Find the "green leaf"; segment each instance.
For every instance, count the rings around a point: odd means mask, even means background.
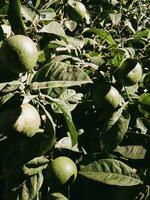
[[[147,151],[143,146],[137,145],[128,145],[124,146],[117,146],[115,150],[115,152],[118,152],[123,156],[129,159],[144,159],[147,152]]]
[[[49,161],[46,157],[42,156],[38,157],[37,157],[28,162],[23,165],[23,171],[25,175],[32,176],[39,173],[40,172],[48,166],[46,165],[50,162]]]
[[[143,117],[140,117],[136,119],[136,123],[135,127],[139,129],[140,129],[141,133],[140,131],[141,134],[145,134],[149,131],[147,130],[150,130],[150,121],[147,119]]]
[[[44,200],[68,200],[62,193],[58,192],[55,192],[51,193],[51,192],[46,196],[48,197]]]
[[[30,6],[30,8],[26,6],[22,6],[21,8],[21,12],[24,18],[28,21],[33,22],[34,20],[37,15],[37,14],[34,9],[33,10]]]
[[[111,185],[124,186],[132,186],[140,184],[142,184],[142,182],[136,173],[136,170],[127,165],[122,162],[118,160],[112,159],[102,159],[98,161],[95,161],[85,166],[81,166],[81,168],[79,172],[80,175],[89,179],[107,184]]]
[[[83,47],[85,43],[86,42],[82,39],[80,39],[76,37],[67,36],[67,40],[68,44],[73,46],[73,47],[81,49],[82,47],[83,49]]]
[[[31,85],[29,86],[31,90],[39,90],[51,88],[65,87],[80,86],[80,85],[89,83],[89,80],[88,82],[86,81],[45,81],[43,82],[35,82],[31,83]]]
[[[126,18],[125,22],[125,26],[129,28],[131,32],[132,31],[134,34],[135,32],[135,30],[129,18]]]
[[[72,147],[72,143],[70,137],[64,137],[62,138],[56,143],[55,148],[62,149],[69,149],[76,152],[79,152],[78,145],[77,144]]]
[[[136,37],[145,38],[149,39],[150,37],[150,29],[145,29],[147,30],[138,31],[133,35]]]
[[[22,83],[19,81],[12,81],[10,82],[0,83],[0,91],[6,93],[7,92],[11,92],[19,88],[23,83]]]
[[[72,148],[76,143],[77,145],[77,132],[75,126],[73,122],[71,113],[68,108],[67,104],[63,101],[55,98],[55,99],[50,97],[50,96],[45,95],[45,97],[51,101],[51,102],[55,103],[58,108],[60,109],[64,116],[69,129],[68,136],[69,137],[71,138]]]
[[[67,87],[84,84],[91,83],[92,83],[91,79],[88,76],[83,70],[76,66],[68,64],[69,63],[59,62],[53,62],[45,65],[37,71],[37,72],[34,77],[30,86],[30,88],[34,90],[41,89],[51,88],[58,87]]]
[[[121,142],[128,129],[129,124],[130,120],[130,116],[127,110],[122,108],[117,111],[113,113],[112,117],[105,123],[105,127],[103,128],[100,140],[100,147],[101,151],[105,152],[106,154],[112,152]]]
[[[111,64],[116,67],[118,67],[121,63],[125,57],[125,51],[122,49],[113,49],[112,48],[111,53],[113,57],[111,61]]]
[[[66,61],[70,62],[68,61],[76,62],[80,62],[81,60],[77,57],[75,57],[71,55],[62,54],[60,55],[59,55],[55,57],[54,57],[52,62],[59,63],[57,62],[62,62],[62,63]]]
[[[60,96],[59,98],[64,101],[71,102],[76,104],[76,103],[80,102],[83,96],[83,94],[81,93],[76,93],[76,91],[72,89],[66,89]]]
[[[11,34],[11,26],[6,24],[2,24],[1,26],[2,30],[0,31],[3,31],[4,37],[6,34],[6,37],[9,37]],[[1,46],[3,44],[1,43],[0,43]],[[1,37],[1,41],[2,43],[2,39]],[[2,32],[0,33],[2,34]],[[2,35],[0,36],[2,37]]]
[[[101,55],[97,54],[99,55],[92,56],[89,58],[91,62],[92,63],[98,66],[100,66],[104,64],[105,62]],[[89,56],[90,56],[90,55],[89,54]]]
[[[40,173],[36,174],[33,176],[32,176],[28,179],[27,179],[23,182],[22,182],[20,194],[21,193],[19,196],[21,196],[21,199],[24,200],[34,200],[43,183],[43,175],[40,171]],[[20,197],[16,198],[16,199],[20,199],[18,198]]]
[[[109,16],[112,22],[113,26],[114,26],[118,25],[121,21],[122,13],[110,13]]]
[[[87,83],[92,83],[91,79],[88,76],[83,70],[78,67],[74,65],[71,65],[67,63],[63,62],[52,62],[47,64],[40,69],[35,76],[35,79],[39,81],[46,80],[51,81],[55,80],[56,81],[85,81]]]
[[[60,23],[59,23],[55,21],[51,21],[50,23],[46,25],[41,29],[40,30],[39,32],[42,33],[47,33],[57,35],[61,37],[66,38],[66,35],[64,30]]]
[[[40,139],[39,150],[39,151],[42,155],[51,150],[54,145],[56,141],[55,142],[56,138],[56,127],[55,129],[56,124],[55,124],[53,119],[49,112],[48,112],[44,106],[40,104],[41,108],[42,108],[44,113],[46,117],[45,127],[44,129],[44,133]]]
[[[101,29],[96,28],[93,28],[89,30],[99,36],[102,40],[107,42],[109,45],[113,45],[116,44],[116,43],[113,38],[109,32]]]
[[[130,47],[134,49],[145,49],[143,48],[147,45],[146,44],[144,40],[140,38],[128,38],[130,39],[126,40],[126,46]]]
[[[64,22],[66,23],[65,24],[66,28],[68,28],[72,33],[74,31],[77,26],[77,22],[76,22],[72,20],[68,20]]]
[[[1,18],[2,16],[6,16],[8,13],[8,4],[9,6],[8,2],[4,1],[2,3],[1,1],[0,10],[0,14]]]
[[[71,139],[72,144],[72,148],[76,143],[77,145],[77,132],[74,124],[72,118],[71,114],[65,102],[62,101],[58,99],[56,99],[52,102],[56,103],[56,104],[63,114],[65,118],[66,122],[68,126],[69,131],[68,135]]]
[[[55,9],[50,8],[41,10],[40,11],[41,18],[40,21],[42,21],[44,24],[49,22],[55,18],[56,14],[54,10]]]
[[[66,104],[68,108],[68,109],[70,112],[73,111],[78,104],[80,101],[81,103],[81,100],[83,96],[83,94],[81,93],[76,93],[76,91],[72,89],[66,89],[60,94],[59,99],[65,102],[66,102]],[[54,112],[60,112],[60,111],[56,106],[52,108],[56,111]]]

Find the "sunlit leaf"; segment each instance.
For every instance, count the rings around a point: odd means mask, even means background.
[[[57,87],[66,87],[84,84],[91,83],[92,83],[91,79],[88,76],[83,70],[75,66],[62,62],[56,62],[54,63],[49,63],[44,66],[36,73],[30,86],[30,88],[35,90],[40,89],[52,88]]]
[[[131,186],[141,184],[142,182],[138,176],[137,177],[136,171],[135,169],[118,160],[112,159],[102,159],[98,161],[95,161],[85,166],[81,166],[81,168],[79,172],[80,175],[89,179],[111,185],[124,186]]]
[[[143,117],[140,117],[136,119],[136,128],[138,128],[139,129],[141,134],[146,134],[147,132],[150,128],[150,121],[147,119]]]
[[[21,11],[24,17],[27,21],[33,22],[33,21],[37,15],[38,14],[34,11],[36,10],[33,10],[33,9],[26,6],[22,6]]]
[[[44,22],[45,23],[49,23],[51,19],[52,21],[56,15],[55,11],[51,8],[47,8],[49,9],[40,10],[41,18],[40,16],[40,21]]]
[[[37,157],[33,159],[27,163],[26,162],[23,166],[23,171],[25,175],[32,176],[40,172],[48,166],[46,165],[50,162],[49,161],[46,157],[42,156],[41,157]]]
[[[39,32],[43,33],[47,33],[57,35],[65,38],[66,36],[65,32],[63,28],[60,23],[59,23],[55,21],[51,21],[51,22],[43,27]]]
[[[117,152],[118,152],[123,156],[130,159],[144,159],[147,152],[147,151],[143,146],[137,145],[129,145],[125,146],[117,146],[115,150]]]
[[[118,25],[121,21],[122,14],[120,13],[110,13],[109,15],[113,25],[114,26]]]
[[[116,44],[116,43],[113,38],[109,32],[101,29],[96,28],[93,28],[89,30],[99,36],[102,40],[107,42],[108,44],[112,45]]]

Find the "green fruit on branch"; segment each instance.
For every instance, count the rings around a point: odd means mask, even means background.
[[[29,37],[22,35],[15,35],[6,39],[3,44],[0,50],[0,59],[1,67],[5,68],[10,71],[13,72],[17,73],[21,73],[29,71],[35,66],[38,58],[38,51],[35,43]]]
[[[140,112],[143,113],[146,118],[150,119],[150,93],[144,93],[140,95],[138,101],[138,107]]]
[[[74,162],[69,158],[64,156],[61,156],[51,161],[46,170],[45,176],[47,184],[51,186],[51,187],[56,189],[57,188],[64,186],[66,186],[74,182],[77,176],[77,168]]]
[[[32,137],[39,129],[41,123],[41,119],[39,114],[35,107],[28,103],[26,103],[19,106],[14,107],[6,109],[0,112],[0,128],[1,132],[8,136],[15,136],[13,135],[24,137]]]
[[[120,94],[116,88],[112,86],[107,84],[103,84],[103,85],[98,86],[94,88],[92,97],[93,101],[93,102],[96,107],[97,108],[102,111],[106,110],[109,111],[113,111],[115,109],[121,104],[122,98]]]
[[[134,59],[129,58],[125,60],[124,60],[122,64],[118,67],[114,74],[115,78],[121,85],[126,86],[131,86],[137,83],[141,80],[142,76],[142,66]]]
[[[85,18],[88,14],[86,8],[84,4],[78,1],[74,1],[70,0],[68,2],[67,13],[70,19],[77,21],[80,21]]]

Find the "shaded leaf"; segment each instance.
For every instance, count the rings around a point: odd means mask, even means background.
[[[12,92],[9,93],[4,95],[0,97],[0,108],[8,101],[14,96],[14,93],[10,93]]]
[[[131,38],[126,41],[126,46],[136,49],[143,49],[146,45],[145,41],[143,39],[139,38]]]
[[[0,16],[6,16],[8,13],[8,2],[4,1],[2,2],[1,0],[0,4],[1,2],[0,9]]]
[[[65,102],[62,101],[58,99],[53,100],[54,104],[55,102],[56,104],[63,114],[65,118],[66,122],[68,126],[69,131],[68,134],[68,135],[71,139],[72,146],[75,146],[73,145],[77,144],[77,132],[74,124],[72,118],[71,114]]]
[[[60,109],[63,114],[69,129],[68,135],[71,139],[72,146],[75,146],[73,145],[77,144],[77,132],[75,126],[73,122],[71,113],[68,108],[67,104],[63,101],[59,99],[54,98],[56,99],[50,97],[50,96],[45,95],[45,97],[51,101],[51,102],[55,103],[58,108]]]
[[[128,127],[130,120],[130,116],[127,110],[125,108],[124,110],[120,109],[120,110],[115,112],[111,118],[109,119],[104,128],[102,131],[101,137],[100,140],[100,148],[103,152],[108,153],[112,152],[116,147],[116,146],[120,144],[122,140],[128,129]]]
[[[51,193],[51,192],[46,196],[48,197],[44,200],[68,200],[62,193],[58,192],[55,192]]]
[[[122,142],[121,145],[125,146],[128,145],[133,145],[138,146],[136,145],[141,146],[148,147],[150,143],[150,136],[147,134],[142,134],[134,132],[130,131],[132,132],[128,132],[127,131],[126,136]]]
[[[42,155],[47,152],[51,150],[55,143],[56,137],[56,127],[55,129],[56,124],[54,123],[53,119],[50,114],[43,105],[40,104],[40,105],[42,108],[46,117],[46,119],[44,133],[40,139],[39,151]]]
[[[53,58],[53,62],[63,62],[67,60],[70,61],[70,60],[73,61],[78,62],[81,60],[77,57],[75,57],[71,55],[70,55],[63,54],[59,55]]]

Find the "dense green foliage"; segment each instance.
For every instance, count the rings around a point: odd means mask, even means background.
[[[0,5],[0,200],[49,200],[53,199],[66,200],[92,200],[100,199],[105,200],[109,199],[116,200],[146,200],[150,198],[150,167],[149,163],[150,155],[149,149],[150,145],[150,72],[149,68],[150,58],[150,7],[149,0],[84,0],[80,1],[70,0],[1,0]],[[51,185],[47,184],[48,171],[53,161],[64,156],[72,160],[74,168],[74,176],[70,175],[74,179],[66,183],[61,175],[61,184],[57,188],[55,184],[59,182],[59,177],[51,178]],[[18,35],[33,42],[29,52],[24,48],[26,41],[20,39],[7,47],[7,42]],[[20,118],[24,120],[17,125],[17,131],[31,137],[20,137],[16,134],[12,134]],[[22,111],[25,105],[30,105],[34,110],[30,109],[31,114]],[[66,164],[59,164],[53,168],[59,173]],[[20,70],[21,65],[28,70]],[[15,119],[11,116],[13,112]],[[26,127],[22,128],[26,122]]]

